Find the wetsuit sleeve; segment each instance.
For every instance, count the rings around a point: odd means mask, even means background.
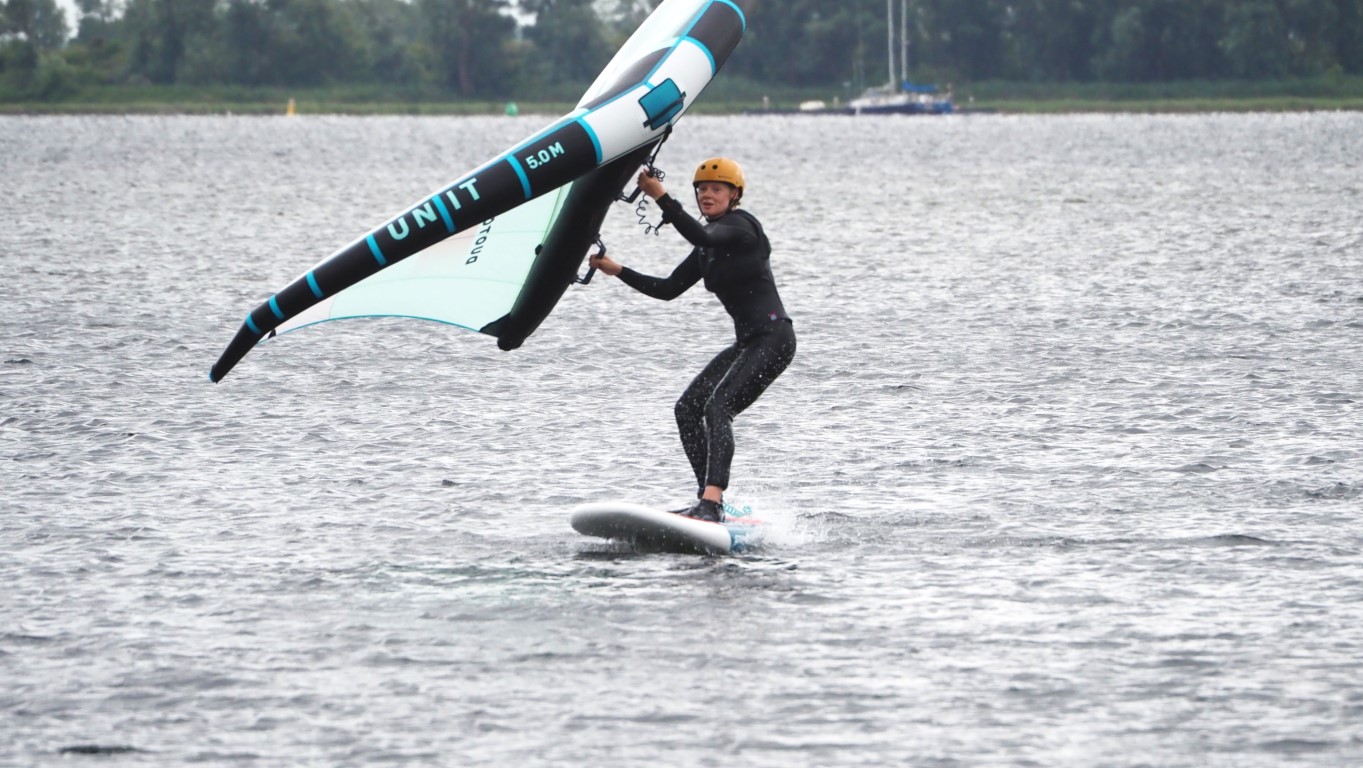
[[[618,276],[621,281],[640,292],[657,299],[670,300],[679,296],[699,281],[701,276],[699,251],[694,249],[683,262],[676,267],[669,277],[661,278],[642,274],[623,266]]]
[[[738,216],[729,216],[707,228],[687,213],[681,203],[667,193],[656,200],[663,213],[663,221],[672,224],[687,241],[696,247],[722,247],[728,249],[757,244],[757,233],[748,226],[746,220]]]

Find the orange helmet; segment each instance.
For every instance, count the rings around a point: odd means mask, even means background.
[[[713,181],[728,183],[736,189],[740,198],[745,188],[743,172],[738,163],[732,159],[721,157],[715,157],[703,161],[696,170],[693,179],[693,186],[702,182]]]

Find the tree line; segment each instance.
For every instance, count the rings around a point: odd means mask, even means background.
[[[57,98],[78,88],[114,84],[205,86],[369,86],[471,98],[574,98],[659,0],[78,0],[74,21],[54,0],[0,0],[0,84],[29,98]],[[736,0],[748,13],[748,34],[726,67],[726,75],[771,87],[853,89],[889,81],[887,48],[890,28],[905,30],[909,77],[924,81],[1122,82],[1143,83],[1188,80],[1258,80],[1363,74],[1363,0]]]

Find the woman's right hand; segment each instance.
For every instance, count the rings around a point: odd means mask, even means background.
[[[591,255],[589,261],[589,266],[607,275],[613,276],[617,276],[621,273],[622,266],[612,260],[602,251]]]

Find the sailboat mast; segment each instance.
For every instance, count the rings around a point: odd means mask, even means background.
[[[894,24],[894,0],[886,0],[887,4],[887,38],[888,68],[889,84],[893,86],[896,71],[895,56],[895,43],[894,39],[895,35]]]
[[[899,87],[908,80],[908,50],[909,46],[908,29],[908,0],[902,0],[900,11],[900,43],[901,47],[900,60],[900,68]]]

